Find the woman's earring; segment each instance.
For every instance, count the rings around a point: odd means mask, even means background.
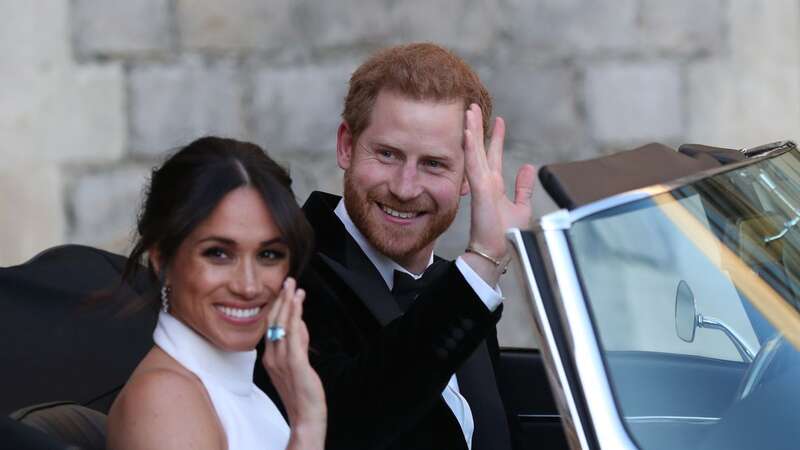
[[[168,312],[169,306],[169,294],[171,293],[171,289],[168,285],[163,285],[161,289],[161,301],[162,305],[161,309],[164,313]]]

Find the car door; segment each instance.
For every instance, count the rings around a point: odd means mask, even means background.
[[[742,378],[759,345],[737,290],[725,273],[718,270],[720,256],[703,252],[672,223],[669,214],[670,209],[695,210],[703,207],[697,195],[667,204],[657,204],[647,197],[610,212],[598,211],[589,220],[573,222],[567,230],[559,230],[546,223],[537,233],[519,233],[517,237],[529,263],[536,293],[549,322],[541,325],[552,333],[550,348],[560,350],[558,356],[561,367],[561,387],[569,386],[571,403],[562,414],[573,418],[574,440],[583,449],[609,442],[609,430],[616,429],[616,445],[637,445],[652,449],[690,447],[701,440],[735,398]],[[745,354],[723,333],[709,329],[698,330],[693,342],[685,342],[676,332],[676,298],[681,286],[690,292],[696,305],[706,316],[735,330],[744,341]],[[582,309],[583,321],[575,319],[577,309]]]

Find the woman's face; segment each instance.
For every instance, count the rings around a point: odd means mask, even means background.
[[[171,288],[169,310],[171,314],[188,325],[217,347],[229,351],[252,350],[264,335],[268,325],[266,321],[267,305],[275,299],[289,270],[289,250],[274,222],[260,194],[251,187],[242,187],[229,192],[220,202],[209,217],[199,224],[180,245],[166,275],[168,284]]]

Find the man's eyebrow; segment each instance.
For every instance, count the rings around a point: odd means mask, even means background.
[[[422,158],[429,158],[446,161],[452,160],[453,158],[449,151],[445,150],[428,150],[423,153]],[[376,148],[383,148],[394,151],[405,153],[405,151],[398,147],[381,141],[375,141],[372,145]]]
[[[400,148],[391,144],[381,141],[376,141],[371,145],[375,148],[383,148],[395,151],[403,152],[404,151]]]
[[[208,242],[218,242],[230,246],[236,246],[237,244],[235,240],[226,237],[220,236],[208,236],[197,241],[197,244]],[[286,241],[283,236],[277,236],[277,237],[267,240],[261,242],[259,246],[266,246],[278,243],[286,245]]]

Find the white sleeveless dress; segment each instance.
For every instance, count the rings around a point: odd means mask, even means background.
[[[290,432],[288,425],[273,402],[252,382],[254,367],[256,360],[256,351],[236,352],[228,352],[218,349],[190,328],[167,313],[161,312],[153,335],[155,343],[163,350],[199,378],[207,391],[226,434],[229,450],[245,450],[249,449],[284,450],[288,444]]]

